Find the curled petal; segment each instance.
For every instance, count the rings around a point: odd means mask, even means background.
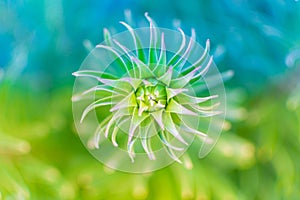
[[[172,148],[170,147],[172,146],[166,145],[164,147],[171,158],[177,162],[181,164],[182,162],[180,160],[175,154]]]
[[[182,74],[186,74],[191,68],[196,68],[197,66],[201,66],[205,60],[209,53],[210,49],[210,41],[209,38],[206,42],[206,46],[204,51],[201,57],[194,63],[189,67],[188,67],[182,71]]]
[[[199,136],[204,137],[204,138],[207,137],[207,134],[204,133],[193,128],[192,128],[185,123],[185,121],[180,118],[179,118],[181,122],[180,123],[179,129],[180,127],[180,129],[184,129],[186,131],[190,133],[195,134]]]
[[[136,108],[135,108],[133,112],[131,121],[128,135],[128,150],[131,144],[133,139],[134,133],[137,128],[145,119],[149,117],[149,115],[144,114],[141,116],[138,115],[138,112]]]
[[[186,43],[186,39],[185,34],[181,28],[178,28],[179,31],[182,37],[182,41],[180,46],[178,50],[173,57],[172,57],[168,63],[168,66],[173,65],[174,65],[176,60],[178,59],[179,55],[180,54],[181,54],[184,48]]]
[[[163,74],[165,73],[165,69],[167,64],[166,61],[167,63],[166,59],[167,61],[166,54],[166,50],[164,38],[164,33],[162,33],[161,36],[161,46],[160,48],[161,50],[159,58],[157,62],[157,64],[153,70],[156,74],[158,74],[159,78],[160,77],[162,73]]]
[[[128,66],[123,59],[120,53],[117,52],[114,48],[110,46],[103,45],[99,44],[101,45],[97,45],[96,48],[100,48],[105,49],[111,52],[116,56],[118,62],[119,60],[120,62],[120,63],[125,69],[128,75],[129,73],[129,71]]]
[[[150,70],[148,66],[143,63],[142,61],[137,58],[133,57],[130,58],[135,62],[135,63],[139,69],[140,71],[140,78],[148,78],[155,77],[155,76],[151,70]]]
[[[145,16],[150,24],[150,42],[149,49],[148,62],[148,66],[151,68],[152,65],[150,64],[157,63],[156,45],[157,35],[157,30],[152,19],[149,16],[147,12],[146,11]]]
[[[181,71],[181,69],[184,65],[187,59],[187,58],[190,54],[193,47],[195,43],[196,37],[195,31],[193,28],[191,31],[191,37],[187,48],[182,56],[180,56],[180,57],[174,65],[174,68],[177,68],[178,66],[179,70],[177,71]]]
[[[164,131],[162,131],[158,132],[158,134],[160,139],[163,143],[164,144],[170,148],[175,150],[178,151],[183,151],[184,149],[185,148],[177,147],[176,147],[170,144],[166,138],[165,133]]]
[[[169,86],[172,78],[173,70],[173,68],[174,67],[170,66],[167,72],[162,76],[157,79],[162,82],[168,86]]]
[[[171,82],[171,87],[176,88],[182,88],[184,87],[194,79],[198,78],[198,77],[202,76],[207,72],[209,68],[212,63],[213,59],[213,57],[211,56],[209,61],[205,68],[197,74],[197,73],[202,67],[203,66],[199,66],[192,71],[185,75],[176,79],[173,79]]]
[[[211,65],[213,61],[213,56],[210,56],[210,58],[205,68],[199,73],[193,77],[193,79],[197,78],[201,76],[205,76],[203,75],[207,72]]]
[[[135,155],[134,148],[133,149],[134,144],[136,141],[136,139],[132,139],[134,140],[131,140],[128,144],[127,150],[132,163],[134,163],[134,159]]]
[[[189,105],[189,106],[202,117],[209,117],[221,114],[223,113],[220,111],[214,111],[208,110],[210,111],[204,110],[200,107],[196,105],[192,104]]]
[[[98,107],[110,105],[115,104],[111,101],[106,101],[112,98],[111,97],[111,96],[107,97],[104,98],[100,99],[99,99],[96,101],[92,103],[88,106],[87,106],[83,112],[82,117],[81,115],[80,123],[82,123],[84,119],[90,111],[91,111]]]
[[[214,95],[206,97],[197,97],[191,96],[187,94],[183,93],[181,93],[176,96],[178,100],[178,102],[181,102],[179,103],[183,105],[186,104],[196,104],[208,101],[209,100],[213,99],[218,97],[218,95]]]
[[[94,148],[98,149],[99,147],[100,139],[102,131],[105,129],[105,124],[111,119],[112,115],[110,115],[104,119],[98,126],[94,134],[94,137],[90,140],[88,145],[90,148]]]
[[[110,119],[107,124],[105,128],[105,136],[107,139],[109,132],[109,131],[113,124],[115,124],[120,118],[130,115],[130,114],[127,109],[119,109],[117,112],[113,113],[112,117]]]
[[[116,141],[116,138],[119,128],[120,127],[130,119],[131,118],[127,117],[122,120],[120,119],[117,121],[112,133],[111,138],[111,140],[114,146],[117,147],[118,145]]]
[[[161,110],[154,112],[150,113],[155,120],[161,128],[163,130],[165,129],[162,116],[163,116],[163,112],[165,111],[162,110]]]
[[[183,144],[188,145],[188,144],[182,137],[176,128],[172,118],[170,114],[170,113],[165,112],[167,113],[164,113],[163,118],[164,123],[165,127],[166,130],[178,140],[183,143]]]
[[[115,94],[115,95],[111,97],[115,97],[126,96],[122,94],[121,94],[114,90],[109,87],[102,85],[98,85],[96,86],[91,88],[79,94],[73,95],[72,97],[72,101],[78,101],[84,98],[84,96],[93,92],[100,91],[109,92],[107,93]]]
[[[134,56],[133,54],[132,56],[132,54],[129,49],[128,49],[120,43],[115,39],[113,39],[114,43],[118,45],[129,59],[130,59],[132,67],[133,67],[133,73],[134,77],[137,77],[138,72],[136,72],[136,68],[134,67],[134,63],[132,59],[130,58]]]
[[[135,97],[134,92],[131,92],[130,94],[121,101],[117,103],[114,107],[110,109],[110,112],[112,112],[120,109],[132,107],[136,106],[137,104]]]
[[[106,72],[90,70],[80,70],[82,71],[78,71],[71,74],[77,77],[91,77],[97,79],[99,79],[107,77],[111,79],[116,79],[118,78],[113,75]]]
[[[145,131],[140,131],[140,133],[141,143],[143,148],[147,154],[150,160],[155,160],[155,156],[151,147],[151,142],[150,138],[148,138],[151,133],[152,133],[152,134],[157,132],[154,125],[153,126],[153,121],[151,121],[148,126],[147,126]]]
[[[176,102],[174,99],[171,99],[167,107],[166,108],[166,112],[170,113],[174,113],[182,115],[185,115],[198,116],[198,114],[190,110]]]
[[[131,35],[133,39],[135,46],[136,54],[139,59],[143,62],[147,61],[146,60],[146,57],[144,53],[143,48],[139,39],[132,27],[126,23],[121,21],[120,23],[127,28]]]
[[[167,97],[167,101],[168,101],[172,98],[184,92],[188,91],[188,89],[183,88],[185,89],[180,88],[178,89],[166,88]]]

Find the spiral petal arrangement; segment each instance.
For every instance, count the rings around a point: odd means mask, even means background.
[[[149,160],[155,162],[158,150],[163,149],[172,160],[181,163],[179,157],[187,148],[196,136],[207,144],[214,143],[215,138],[200,130],[202,119],[220,115],[224,110],[218,109],[219,103],[219,94],[212,94],[203,92],[203,97],[198,94],[208,88],[204,79],[213,64],[213,57],[209,55],[210,43],[207,39],[205,49],[199,54],[195,50],[197,45],[195,29],[191,30],[191,36],[188,40],[182,29],[178,28],[176,40],[174,41],[177,51],[167,49],[171,38],[166,42],[166,31],[156,26],[154,22],[146,12],[145,16],[149,23],[149,28],[140,29],[133,29],[128,23],[120,22],[127,30],[127,37],[113,37],[106,28],[104,32],[105,41],[97,46],[92,54],[94,61],[85,61],[88,68],[93,64],[99,65],[103,60],[108,59],[106,66],[92,66],[93,69],[83,69],[73,73],[74,76],[96,81],[96,85],[86,88],[73,96],[74,102],[82,101],[92,94],[92,100],[82,108],[79,127],[84,124],[91,112],[95,113],[98,108],[101,112],[95,115],[99,122],[92,137],[88,139],[88,147],[94,150],[101,149],[101,141],[105,139],[116,148],[120,148],[127,152],[132,163],[134,163],[136,154],[146,154]],[[193,62],[189,61],[190,56],[194,58]],[[148,40],[148,45],[143,44]],[[217,79],[213,75],[211,79]]]

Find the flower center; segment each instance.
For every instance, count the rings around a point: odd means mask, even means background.
[[[167,100],[167,96],[165,86],[157,81],[153,80],[146,80],[136,91],[136,98],[139,108],[139,114],[142,114],[142,112],[152,112],[157,111],[166,107]]]

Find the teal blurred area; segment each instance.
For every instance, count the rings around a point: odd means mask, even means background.
[[[237,75],[233,80],[252,92],[256,91],[274,76],[284,73],[291,67],[295,66],[295,61],[299,56],[299,36],[300,4],[295,1],[211,1],[159,1],[155,0],[150,2],[142,1],[62,1],[58,0],[38,1],[29,0],[19,1],[2,1],[0,5],[1,20],[0,35],[1,54],[0,65],[12,79],[22,72],[22,77],[30,80],[28,84],[35,88],[37,84],[42,89],[49,89],[72,83],[73,79],[68,75],[77,69],[87,53],[84,48],[83,44],[87,39],[93,44],[99,44],[103,39],[101,30],[105,27],[110,28],[114,33],[124,30],[118,22],[124,19],[123,12],[127,9],[132,10],[132,16],[138,25],[146,26],[143,14],[147,10],[160,26],[170,28],[173,20],[181,21],[184,29],[188,33],[193,26],[198,34],[198,41],[204,45],[206,39],[211,39],[213,51],[217,63],[221,70],[234,69]],[[289,54],[295,52],[292,61],[286,60]]]
[[[113,0],[89,1],[69,0],[0,0],[0,199],[225,199],[282,199],[295,200],[300,198],[300,35],[300,3],[296,0],[219,0],[206,1],[202,0],[158,0],[148,1],[127,0],[121,1]],[[188,35],[192,27],[196,29],[199,44],[204,45],[207,38],[211,40],[212,51],[217,65],[221,71],[234,70],[235,76],[225,84],[228,98],[228,110],[225,130],[214,150],[209,156],[201,160],[196,159],[198,149],[191,149],[183,165],[176,164],[154,173],[143,175],[135,175],[117,172],[107,168],[93,158],[82,145],[73,125],[71,98],[74,78],[71,74],[79,68],[81,63],[88,54],[89,49],[103,40],[102,32],[105,27],[115,33],[126,30],[118,23],[124,19],[124,10],[131,10],[133,20],[137,26],[148,26],[143,16],[146,11],[161,27],[172,28],[174,23],[180,24]]]

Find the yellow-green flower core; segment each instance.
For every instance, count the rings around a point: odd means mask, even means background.
[[[136,91],[136,93],[135,93],[139,109],[140,114],[143,112],[152,112],[157,111],[166,107],[167,99],[167,95],[165,87],[162,83],[156,82],[158,81],[148,80],[150,81],[145,81]]]

